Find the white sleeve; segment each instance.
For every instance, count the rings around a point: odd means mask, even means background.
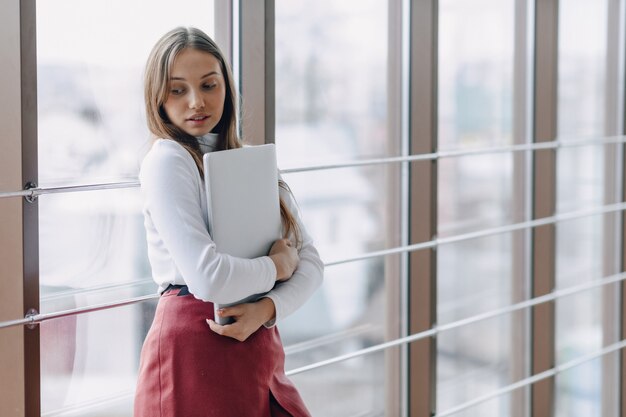
[[[313,244],[313,240],[307,232],[300,218],[295,200],[290,192],[281,188],[280,193],[287,206],[296,219],[301,232],[302,242],[302,246],[299,253],[300,259],[297,269],[289,280],[277,283],[273,290],[265,295],[275,303],[276,315],[275,319],[265,324],[266,327],[272,327],[280,320],[290,315],[304,304],[322,284],[323,278],[324,265],[316,249]]]
[[[226,254],[218,253],[204,222],[199,190],[202,185],[196,166],[188,152],[177,144],[168,140],[163,140],[155,143],[142,164],[140,175],[141,189],[145,199],[146,208],[159,235],[192,294],[202,300],[225,304],[235,302],[250,295],[269,291],[275,285],[276,269],[272,260],[267,256],[254,259],[237,258]]]

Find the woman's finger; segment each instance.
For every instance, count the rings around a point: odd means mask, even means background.
[[[236,305],[234,306],[221,308],[217,310],[217,314],[221,317],[237,317],[243,314],[243,308],[241,304],[240,305]]]
[[[206,319],[206,321],[212,331],[220,335],[226,335],[227,330],[226,329],[227,326],[220,325],[218,324],[214,321],[210,319]]]

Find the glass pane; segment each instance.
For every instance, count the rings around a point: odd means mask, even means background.
[[[439,282],[437,290],[437,323],[444,324],[510,305],[516,300],[523,298],[524,294],[514,294],[512,261],[514,247],[513,234],[502,234],[484,238],[467,240],[462,242],[442,245],[438,247],[437,267]]]
[[[291,189],[303,214],[303,221],[313,238],[322,258],[326,261],[342,259],[372,251],[386,248],[388,233],[395,235],[392,231],[387,231],[386,226],[393,214],[388,211],[391,195],[386,187],[388,183],[388,167],[384,165],[329,170],[320,170],[302,173],[284,174],[283,178]],[[284,155],[286,149],[277,146],[278,155]]]
[[[556,359],[558,364],[562,364],[598,350],[617,341],[619,334],[617,328],[619,321],[614,319],[619,289],[618,285],[614,284],[574,294],[556,301]],[[618,272],[618,270],[607,269],[603,262],[607,250],[603,237],[603,223],[609,216],[592,216],[559,223],[557,227],[557,288],[564,288],[587,283]],[[614,391],[617,376],[614,371],[620,363],[613,357],[608,356],[601,359],[588,362],[559,376],[556,381],[557,396],[556,413],[557,417],[598,416],[614,416],[610,409],[616,405],[617,397]],[[603,396],[615,404],[602,403]]]
[[[37,3],[37,38],[39,185],[43,187],[135,179],[140,162],[150,143],[143,107],[143,70],[148,55],[157,38],[177,25],[193,25],[213,35],[213,1],[185,0],[176,7],[165,1],[133,1],[85,2],[78,0],[56,0]],[[41,312],[64,310],[154,293],[155,288],[147,261],[145,235],[138,188],[50,195],[40,197],[40,240]],[[49,321],[41,325],[42,379],[42,408],[45,415],[106,416],[132,416],[132,403],[139,353],[154,311],[152,304],[146,302],[137,305]],[[111,345],[110,336],[116,334],[116,343]]]
[[[326,267],[323,286],[308,303],[279,325],[284,344],[294,353],[288,359],[289,366],[297,367],[325,358],[345,353],[360,347],[385,341],[385,336],[394,333],[388,328],[399,320],[397,313],[388,315],[386,306],[388,293],[386,285],[386,267],[396,257],[390,256],[348,262]],[[316,171],[283,175],[284,180],[288,183],[298,203],[303,221],[314,240],[321,257],[327,263],[343,260],[389,246],[389,236],[385,226],[389,221],[387,208],[390,203],[386,189],[375,185],[385,181],[386,166],[366,167]],[[277,147],[280,155],[284,148]]]
[[[127,189],[94,191],[43,195],[39,202],[39,229],[40,281],[43,312],[61,308],[65,305],[77,307],[122,299],[129,296],[155,293],[156,287],[152,280],[147,257],[147,249],[139,188]]]
[[[608,1],[563,0],[559,4],[559,20],[558,137],[563,140],[582,137],[602,138],[605,131],[607,13]],[[564,222],[557,224],[557,252],[556,267],[557,287],[562,288],[591,281],[616,272],[613,266],[602,261],[610,258],[613,244],[606,244],[613,239],[607,235],[615,232],[605,228],[603,216],[594,217]],[[558,300],[556,304],[556,333],[557,362],[561,363],[597,349],[611,342],[613,335],[605,323],[611,322],[617,311],[611,309],[609,288],[589,291]],[[569,212],[602,205],[607,201],[605,158],[611,157],[609,149],[600,145],[558,150],[557,212]],[[616,377],[603,372],[600,360],[595,360],[567,372],[556,379],[556,416],[594,416],[613,417],[617,404],[617,399],[610,400],[612,386],[618,386]],[[603,395],[608,401],[603,404]]]
[[[519,325],[518,315],[512,314],[483,321],[439,334],[437,344],[437,409],[442,412],[504,387],[522,378],[516,376],[522,363],[516,364],[516,356],[519,352],[512,343],[513,337],[512,329]],[[487,402],[458,415],[471,416],[486,416],[501,417],[514,415],[512,409],[519,411],[523,404],[519,399],[515,400],[510,396],[502,396],[493,401]],[[480,408],[482,412],[477,414],[475,408]]]
[[[459,412],[449,415],[452,417],[471,417],[492,416],[508,417],[516,415],[511,412],[509,404],[513,401],[513,397],[517,396],[518,391],[524,391],[521,389],[509,394],[504,394],[495,398],[488,400]],[[441,409],[441,412],[445,412],[446,410]]]
[[[298,388],[312,416],[338,417],[355,416],[385,416],[385,398],[386,388],[384,375],[386,352],[377,352],[335,364],[292,376],[291,378]]]
[[[558,89],[558,135],[563,141],[573,137],[590,136],[602,136],[604,132],[605,100],[606,44],[607,33],[606,29],[608,1],[604,0],[590,2],[585,0],[563,0],[559,2]]]
[[[41,385],[42,415],[50,416],[111,417],[131,417],[133,413],[133,398],[137,375],[139,356],[143,341],[152,320],[156,303],[144,302],[135,305],[46,321],[41,324]],[[111,343],[111,335],[115,335],[115,343]]]
[[[289,148],[278,157],[281,167],[296,166],[306,163],[351,159],[384,155],[388,153],[387,124],[387,2],[378,0],[318,1],[313,8],[307,0],[277,0],[276,5],[276,142],[279,148]]]
[[[528,376],[525,366],[527,354],[528,311],[523,310],[440,333],[437,339],[437,384],[438,388],[437,407],[442,412],[480,396],[485,395]],[[527,298],[527,290],[524,285],[523,269],[515,270],[512,262],[516,255],[522,260],[524,231],[470,240],[458,243],[441,245],[438,249],[437,266],[438,273],[437,304],[437,322],[442,325],[508,306]],[[500,401],[492,401],[481,406],[482,414],[473,414],[474,407],[458,415],[505,416],[523,416],[528,398],[524,390],[519,390],[509,396],[503,396]]]
[[[101,2],[74,0],[37,1],[37,40],[39,167],[39,186],[46,186],[67,183],[86,183],[111,181],[126,177],[135,178],[141,158],[148,148],[150,139],[144,116],[143,71],[148,54],[159,37],[175,26],[193,25],[213,34],[213,1],[199,0],[185,0],[173,6],[167,1],[135,0],[131,2],[120,0]]]
[[[604,417],[601,407],[602,393],[602,379],[601,375],[602,365],[602,359],[596,359],[587,362],[558,374],[556,378],[556,417]]]
[[[438,48],[438,146],[440,150],[513,145],[513,105],[515,34],[515,2],[511,0],[439,0]],[[520,231],[443,245],[437,247],[437,323],[445,324],[507,306],[528,298],[525,250],[528,232]],[[442,412],[526,377],[528,311],[500,316],[439,334],[437,340],[437,411]],[[520,222],[527,218],[524,185],[524,158],[511,153],[490,154],[440,159],[438,163],[437,192],[437,236],[442,238]],[[455,414],[459,416],[525,416],[528,397],[525,390],[519,390]]]
[[[513,208],[514,199],[513,178],[513,161],[512,154],[494,154],[492,155],[470,156],[442,159],[438,163],[438,231],[440,237],[444,237],[515,223]]]
[[[564,213],[603,206],[605,198],[605,153],[608,149],[603,146],[595,145],[560,149],[557,154],[557,173],[558,177],[557,192],[557,212]]]
[[[514,0],[440,0],[439,9],[438,118],[438,140],[440,149],[505,145],[512,143],[512,135],[514,32]]]
[[[306,0],[278,0],[275,5],[276,71],[276,140],[279,166],[284,169],[313,164],[400,154],[400,138],[389,138],[387,133],[388,57],[388,3],[376,0],[320,1],[312,9]],[[389,303],[388,297],[397,293],[388,287],[387,282],[400,285],[398,257],[389,256],[326,267],[324,285],[308,304],[279,326],[287,348],[287,367],[294,368],[381,342],[399,335],[399,303]],[[400,245],[400,229],[389,226],[400,221],[400,164],[385,166],[324,170],[283,175],[297,198],[306,225],[324,261],[330,262]],[[387,373],[400,374],[380,353],[352,360],[295,376],[313,415],[335,416],[382,415],[396,404],[385,404],[385,385],[391,382]]]

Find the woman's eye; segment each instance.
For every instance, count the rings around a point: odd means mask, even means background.
[[[218,85],[214,83],[212,84],[206,84],[202,87],[206,90],[210,90],[216,87]]]
[[[170,90],[170,93],[174,95],[179,95],[183,93],[184,91],[184,89],[180,88],[174,88]]]

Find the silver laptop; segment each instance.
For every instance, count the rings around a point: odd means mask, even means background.
[[[281,223],[279,203],[278,178],[275,145],[269,144],[208,153],[204,155],[204,169],[206,196],[207,196],[209,233],[215,243],[218,252],[249,259],[267,255],[274,241],[281,238]],[[215,304],[215,310],[227,306],[256,300],[264,294],[255,294],[242,300],[226,305]],[[230,318],[219,318],[215,315],[215,321],[220,324],[227,324],[234,321]]]

